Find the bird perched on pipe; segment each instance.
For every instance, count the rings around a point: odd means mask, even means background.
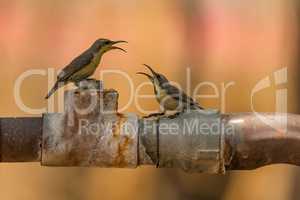
[[[178,111],[183,111],[189,109],[195,110],[196,109],[203,109],[199,104],[190,97],[186,95],[183,91],[171,84],[165,76],[161,74],[156,72],[149,66],[145,64],[143,65],[148,68],[151,72],[152,76],[146,73],[142,72],[138,72],[137,74],[145,75],[145,76],[149,78],[152,83],[154,88],[154,92],[157,100],[160,104],[164,110],[163,115],[167,110]]]
[[[88,78],[94,73],[102,58],[103,54],[111,50],[118,49],[127,52],[121,48],[113,45],[120,43],[127,42],[122,40],[116,41],[112,41],[108,39],[98,39],[89,48],[76,58],[69,64],[58,74],[56,83],[45,98],[47,99],[59,88],[71,82],[75,83],[76,85],[81,81]]]

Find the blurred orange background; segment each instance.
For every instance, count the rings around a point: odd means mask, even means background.
[[[186,1],[172,0],[155,1],[145,0],[102,0],[98,1],[20,0],[11,1],[1,0],[0,5],[0,63],[1,67],[0,80],[0,117],[31,116],[20,109],[15,102],[13,91],[16,79],[27,70],[53,68],[60,69],[87,48],[98,38],[122,39],[129,42],[125,47],[129,53],[112,52],[105,54],[96,74],[105,69],[119,69],[127,73],[134,82],[135,87],[147,80],[134,74],[144,69],[141,64],[145,62],[167,76],[171,80],[179,83],[187,88],[186,75],[187,66],[191,68],[192,90],[201,82],[209,81],[215,84],[221,92],[222,84],[234,83],[227,90],[226,95],[216,98],[203,97],[196,99],[205,107],[216,108],[224,112],[244,112],[251,111],[251,91],[258,81],[269,76],[273,84],[255,96],[254,107],[259,112],[275,112],[275,91],[279,88],[288,88],[288,112],[299,113],[299,82],[298,78],[299,70],[299,9],[297,0],[276,0],[270,1],[252,0],[242,1],[210,0],[190,0]],[[225,175],[188,174],[176,170],[156,169],[152,167],[144,167],[133,170],[123,169],[77,168],[54,168],[40,167],[37,163],[25,164],[0,164],[0,199],[16,199],[55,199],[60,200],[75,199],[209,199],[298,199],[297,189],[300,185],[300,172],[297,167],[282,165],[270,166],[252,171],[229,172]],[[24,81],[21,88],[21,97],[26,105],[33,108],[41,108],[48,105],[44,98],[48,89],[46,76],[32,76]],[[114,88],[120,92],[120,107],[127,103],[129,90],[126,80],[114,75],[104,79],[105,88]],[[280,86],[275,85],[273,75],[275,71],[284,67],[288,67],[288,83]],[[153,109],[159,107],[154,99],[140,101],[142,108]],[[209,87],[201,87],[200,94],[212,95],[214,91]],[[133,103],[126,111],[142,114]],[[152,94],[154,90],[150,87],[144,87],[142,94]],[[57,111],[57,101],[55,97],[55,111]]]

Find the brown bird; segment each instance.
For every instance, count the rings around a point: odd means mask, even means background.
[[[101,60],[103,54],[109,51],[114,49],[118,49],[126,52],[125,50],[119,47],[113,45],[120,43],[127,42],[122,40],[118,41],[112,41],[108,39],[99,39],[94,42],[90,48],[89,48],[76,58],[61,71],[57,77],[57,81],[53,87],[45,98],[47,99],[59,88],[71,82],[75,83],[76,85],[81,81],[91,76],[95,71]]]
[[[144,64],[151,72],[153,76],[143,72],[139,72],[136,74],[141,74],[147,76],[150,80],[152,83],[154,88],[154,92],[157,100],[164,109],[164,113],[167,110],[172,110],[181,111],[189,109],[203,109],[199,104],[190,97],[186,95],[183,91],[176,87],[172,85],[171,84],[165,76],[161,74],[156,72],[149,66],[145,64]]]

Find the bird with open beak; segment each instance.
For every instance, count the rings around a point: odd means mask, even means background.
[[[69,64],[58,74],[56,83],[45,98],[47,99],[59,88],[71,82],[75,83],[76,85],[81,81],[88,78],[94,73],[102,58],[103,54],[111,50],[117,49],[126,52],[125,50],[121,48],[113,45],[120,43],[126,43],[126,41],[118,40],[120,41],[112,41],[108,39],[98,39],[85,51],[77,57]]]
[[[202,107],[198,105],[198,103],[188,96],[181,90],[170,83],[167,78],[163,75],[154,71],[151,67],[145,64],[143,65],[148,68],[151,72],[152,76],[146,73],[142,72],[138,72],[137,74],[145,75],[145,76],[149,78],[152,83],[154,88],[154,92],[157,100],[164,110],[162,114],[169,110],[171,111],[175,111],[180,112],[191,109],[192,110],[199,109],[203,109]]]

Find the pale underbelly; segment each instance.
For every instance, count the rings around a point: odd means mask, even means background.
[[[166,110],[180,110],[181,108],[181,106],[178,101],[173,98],[169,96],[161,96],[157,98],[160,103],[161,106]]]

